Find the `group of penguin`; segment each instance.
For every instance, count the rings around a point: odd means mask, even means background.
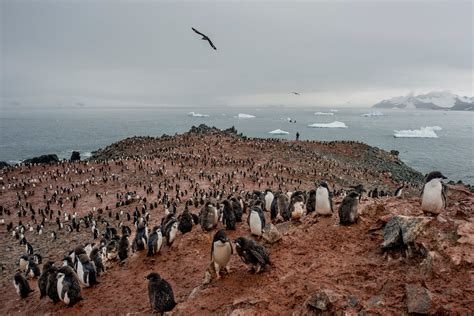
[[[271,221],[301,220],[304,214],[315,213],[322,216],[333,215],[332,193],[324,180],[315,190],[289,192],[255,191],[246,195],[247,204],[241,196],[230,196],[221,203],[216,203],[209,199],[203,205],[198,215],[190,213],[188,206],[193,204],[191,200],[186,203],[183,213],[177,217],[175,208],[167,209],[159,227],[155,226],[149,233],[148,228],[149,213],[143,217],[135,209],[134,220],[136,231],[131,247],[134,252],[147,249],[147,255],[152,256],[160,252],[165,239],[170,248],[179,231],[183,234],[192,230],[193,225],[199,224],[203,231],[212,231],[220,221],[227,230],[235,230],[237,222],[242,222],[243,213],[248,213],[247,222],[252,235],[262,236],[266,224],[264,212],[270,212]],[[19,297],[25,298],[33,291],[25,277],[38,277],[38,287],[40,291],[40,298],[47,296],[55,303],[61,301],[70,307],[82,299],[81,286],[90,287],[98,282],[98,276],[105,271],[104,261],[118,258],[121,262],[128,257],[131,229],[127,226],[121,226],[122,235],[118,236],[117,229],[108,226],[98,247],[91,243],[77,247],[63,258],[62,267],[56,267],[53,261],[48,261],[44,264],[41,274],[38,265],[42,264],[42,257],[34,252],[32,245],[22,236],[20,243],[25,246],[26,254],[21,256],[19,262],[20,270],[14,275],[13,284]],[[223,228],[214,233],[211,248],[211,263],[205,274],[205,281],[209,282],[212,277],[220,278],[222,271],[229,272],[229,262],[234,249]],[[442,181],[445,177],[437,170],[427,175],[422,193],[422,210],[428,213],[438,214],[446,206],[446,197],[447,187]],[[263,245],[250,238],[239,237],[234,240],[237,255],[256,273],[263,271],[270,263],[270,254]],[[154,311],[163,312],[172,310],[176,304],[171,285],[156,272],[147,275],[150,304]],[[356,223],[358,218],[357,208],[361,195],[365,190],[361,184],[352,188],[344,198],[338,209],[340,224],[345,225]]]

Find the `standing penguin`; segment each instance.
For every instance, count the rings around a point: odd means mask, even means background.
[[[240,237],[235,240],[237,253],[244,263],[251,266],[254,272],[259,273],[263,269],[270,263],[269,255],[265,247],[251,239],[249,239],[242,237]]]
[[[261,236],[263,232],[263,229],[265,225],[265,218],[264,214],[262,210],[259,206],[252,206],[250,210],[250,212],[248,216],[248,225],[250,226],[251,234],[259,236]]]
[[[341,225],[346,225],[356,223],[358,219],[358,215],[357,210],[359,202],[359,195],[356,191],[351,191],[343,200],[339,208],[339,220]]]
[[[179,221],[178,230],[183,234],[187,233],[192,231],[193,223],[193,218],[188,208],[188,204],[186,204],[185,209],[179,218]]]
[[[274,195],[272,191],[269,189],[268,188],[265,192],[265,197],[264,195],[265,203],[264,205],[265,207],[264,211],[269,212],[270,212],[272,203],[274,199]]]
[[[403,193],[404,184],[401,185],[401,186],[397,188],[394,194],[395,197],[400,198],[402,197]]]
[[[234,213],[236,220],[236,222],[242,222],[243,210],[242,204],[241,203],[236,197],[232,197],[230,200],[232,207],[233,211],[234,209]]]
[[[163,240],[163,238],[160,226],[155,226],[152,230],[152,232],[149,237],[148,242],[148,251],[147,256],[152,256],[159,252],[161,248]]]
[[[140,222],[137,227],[136,235],[135,236],[133,240],[132,246],[132,250],[135,252],[144,250],[147,243],[147,239],[146,226],[144,222]]]
[[[149,280],[148,289],[149,299],[151,307],[154,312],[159,312],[162,316],[166,312],[171,311],[176,305],[172,288],[170,284],[166,280],[162,279],[158,273],[152,272],[145,278]]]
[[[222,221],[225,226],[227,230],[235,230],[236,228],[236,219],[235,214],[233,208],[231,204],[228,200],[224,200],[223,203],[223,221]]]
[[[104,266],[100,252],[100,250],[98,247],[94,247],[91,252],[90,254],[90,258],[94,263],[96,268],[97,276],[100,276],[101,274],[101,273],[105,272],[105,266]]]
[[[176,219],[174,218],[167,222],[164,228],[164,231],[167,242],[168,247],[172,247],[171,246],[175,239],[178,231],[178,223]]]
[[[278,215],[279,216],[285,221],[287,221],[291,218],[291,214],[289,210],[289,197],[281,192],[278,192],[275,196],[275,197],[272,203],[271,210],[271,218],[272,220],[277,219]]]
[[[441,181],[447,178],[438,171],[433,171],[428,174],[426,178],[424,186],[422,192],[422,196],[421,207],[424,213],[439,214],[446,207],[447,203],[446,195],[447,197],[447,186]]]
[[[77,275],[82,284],[83,284],[87,287],[93,286],[93,285],[97,283],[97,273],[96,268],[94,262],[90,260],[86,253],[83,253],[75,256],[78,258],[77,265]]]
[[[231,272],[228,265],[230,258],[233,253],[233,249],[230,241],[227,237],[224,230],[220,229],[214,236],[211,248],[211,258],[215,267],[215,271],[218,279],[220,276],[219,272],[221,268],[225,268],[227,272]]]
[[[25,272],[27,271],[28,264],[29,260],[29,256],[26,254],[24,254],[20,257],[19,262],[19,267],[20,271]]]
[[[32,259],[34,258],[30,258],[27,265],[26,276],[30,278],[34,278],[39,277],[41,273],[39,268],[35,261]]]
[[[316,191],[315,202],[315,208],[316,214],[321,215],[328,216],[326,215],[331,215],[333,212],[332,194],[329,190],[328,185],[325,181],[321,182]]]
[[[199,216],[200,220],[200,224],[203,231],[208,231],[212,229],[217,225],[218,221],[218,211],[216,207],[209,201],[205,203],[205,204],[201,210]]]
[[[118,246],[116,252],[120,261],[122,262],[127,258],[128,258],[129,245],[128,236],[127,234],[123,234],[118,243]],[[107,255],[109,258],[109,252],[108,250],[108,255]]]
[[[79,280],[76,274],[72,268],[68,266],[63,266],[58,270],[57,277],[57,292],[59,297],[66,305],[71,306],[83,299],[81,296],[81,289]]]
[[[21,298],[25,298],[33,291],[30,287],[28,281],[19,273],[21,272],[17,272],[14,277],[13,282],[14,287],[15,287],[17,293]]]
[[[38,287],[40,291],[40,299],[47,295],[47,287],[49,276],[50,271],[55,268],[54,267],[54,262],[52,261],[47,261],[43,266],[43,270],[38,280]]]
[[[306,202],[306,211],[308,214],[314,212],[316,207],[316,190],[313,189],[309,191],[308,198]]]
[[[46,287],[46,293],[51,300],[55,303],[59,302],[60,300],[57,289],[57,276],[58,270],[53,264],[48,270],[48,275]]]
[[[304,214],[305,206],[305,197],[304,193],[300,191],[295,191],[292,195],[290,200],[289,211],[291,215],[291,219],[294,220],[301,220],[301,219]]]

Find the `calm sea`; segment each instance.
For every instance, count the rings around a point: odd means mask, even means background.
[[[228,107],[216,108],[136,108],[132,109],[118,108],[79,108],[67,109],[63,108],[38,110],[22,108],[16,109],[4,109],[0,111],[0,160],[12,163],[42,154],[55,153],[61,158],[69,158],[72,150],[80,150],[82,158],[90,156],[90,152],[124,138],[135,135],[160,136],[165,133],[171,135],[187,131],[191,126],[203,123],[221,128],[236,127],[238,131],[253,137],[275,137],[294,139],[297,131],[301,134],[300,139],[321,140],[358,140],[388,150],[398,150],[403,161],[410,166],[424,173],[434,170],[440,170],[452,180],[462,180],[466,183],[474,184],[473,154],[474,148],[474,112],[420,111],[384,110],[382,116],[362,117],[361,114],[370,113],[371,109],[340,109],[332,116],[315,116],[315,112],[330,112],[330,109],[275,106],[276,107],[232,108]],[[439,126],[442,130],[434,130],[439,138],[393,138],[394,130],[414,130],[427,126]],[[348,128],[308,128],[309,123],[329,123],[335,121],[344,122]],[[268,132],[278,129],[288,131],[289,135],[273,136]],[[242,119],[235,117],[240,113],[254,115],[256,118]],[[209,117],[194,117],[187,115],[191,110],[197,113],[209,115]],[[288,117],[297,122],[290,124]]]

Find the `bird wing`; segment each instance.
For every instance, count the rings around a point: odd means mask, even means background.
[[[265,248],[257,246],[255,247],[251,247],[253,248],[249,249],[250,254],[255,257],[258,261],[260,263],[265,265],[268,260],[268,255],[266,252]]]
[[[216,47],[215,46],[210,39],[206,36],[206,38],[210,45],[215,51],[216,49]]]
[[[206,37],[208,37],[194,28],[192,26],[192,30],[196,33],[202,36]]]

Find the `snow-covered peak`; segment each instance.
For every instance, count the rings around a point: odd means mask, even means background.
[[[473,102],[473,97],[459,96],[448,91],[433,91],[425,94],[414,96],[412,92],[406,96],[395,97],[390,99],[379,102],[373,107],[380,108],[396,108],[413,109],[417,108],[428,109],[449,109],[458,110],[467,109]]]

